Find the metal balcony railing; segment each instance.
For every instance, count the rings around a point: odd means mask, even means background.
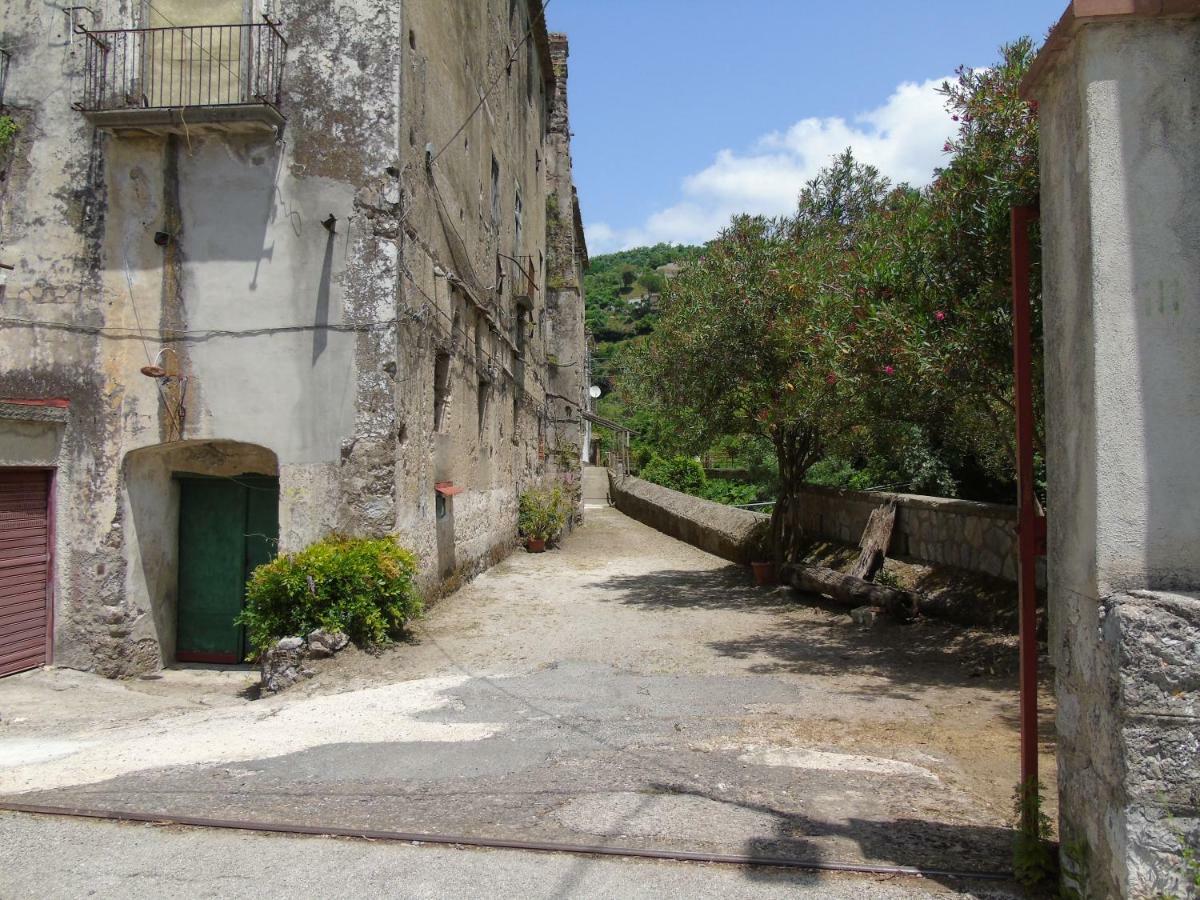
[[[221,107],[263,104],[279,109],[287,44],[275,23],[269,20],[262,23],[109,30],[80,30],[87,38],[81,96],[74,105],[86,112],[195,107]]]

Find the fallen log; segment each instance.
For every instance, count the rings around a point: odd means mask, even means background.
[[[917,614],[919,600],[918,595],[912,592],[872,583],[854,576],[823,567],[813,566],[790,565],[785,567],[785,578],[797,589],[825,596],[851,607],[870,606],[880,607],[892,615],[902,619],[909,619]]]
[[[892,500],[872,511],[860,542],[861,553],[848,574],[870,583],[883,564],[891,541],[896,515],[896,501]]]

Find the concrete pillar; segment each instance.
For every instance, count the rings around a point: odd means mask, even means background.
[[[1049,544],[1050,641],[1058,701],[1060,819],[1063,863],[1087,897],[1191,896],[1182,847],[1200,845],[1200,475],[1200,0],[1076,0],[1056,27],[1026,80],[1025,94],[1040,102]]]

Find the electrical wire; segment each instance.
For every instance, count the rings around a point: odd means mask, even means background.
[[[130,271],[127,248],[122,248],[123,267],[128,293],[129,301],[139,333],[144,333],[133,289],[132,278]],[[173,409],[165,394],[162,381],[158,378],[154,379],[158,395],[179,438],[183,439],[183,432],[182,417]],[[150,354],[144,335],[141,341],[147,361],[147,368],[154,365],[153,359]]]
[[[250,337],[299,332],[324,331],[347,333],[362,333],[395,325],[403,321],[398,317],[353,324],[321,323],[286,325],[244,329],[147,329],[118,326],[98,326],[59,321],[31,319],[7,316],[0,316],[0,327],[36,327],[115,339],[141,340],[144,344],[146,336],[167,343],[198,342],[221,337]]]

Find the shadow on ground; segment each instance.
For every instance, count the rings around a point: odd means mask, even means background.
[[[886,679],[892,684],[878,689],[892,697],[900,686],[971,686],[999,692],[1015,692],[1018,654],[1015,636],[1003,632],[970,628],[924,618],[907,624],[883,619],[867,630],[853,624],[845,608],[824,599],[783,587],[765,588],[756,586],[744,568],[730,565],[712,570],[664,570],[642,574],[613,576],[593,586],[612,593],[614,601],[627,605],[662,610],[729,610],[759,616],[763,613],[785,614],[764,618],[764,630],[751,636],[711,641],[707,645],[722,656],[751,661],[746,670],[754,674],[842,675],[865,674]]]

